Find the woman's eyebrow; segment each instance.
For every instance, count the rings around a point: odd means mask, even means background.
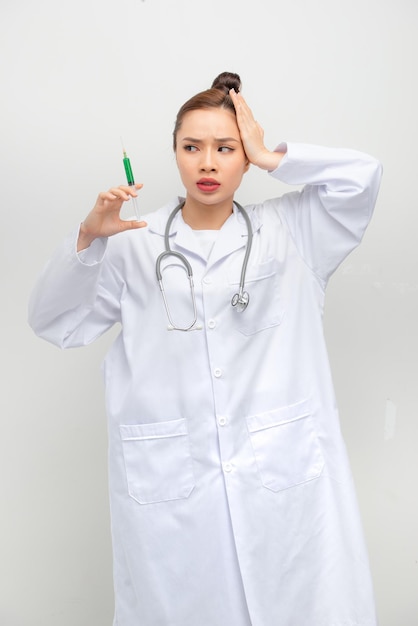
[[[233,137],[225,137],[223,138],[214,138],[214,142],[220,143],[233,142],[240,143],[240,140],[237,139]],[[182,138],[182,141],[185,141],[195,143],[202,143],[203,140],[191,137],[186,137]]]
[[[214,140],[220,143],[222,143],[233,142],[240,143],[240,140],[233,137],[226,137],[224,138],[219,138]]]

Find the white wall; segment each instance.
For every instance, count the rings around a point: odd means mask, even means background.
[[[1,297],[0,492],[0,626],[110,626],[113,606],[106,464],[106,425],[99,365],[112,337],[107,337],[85,349],[63,353],[33,336],[25,321],[28,293],[54,246],[89,210],[99,190],[124,182],[119,135],[123,136],[137,179],[145,183],[140,205],[150,211],[181,190],[171,150],[171,131],[177,109],[190,95],[207,87],[218,72],[229,69],[241,73],[245,95],[266,132],[266,144],[272,148],[283,139],[359,148],[380,158],[386,168],[376,213],[362,246],[347,260],[330,282],[325,323],[339,404],[357,486],[369,548],[381,626],[416,626],[418,622],[418,538],[417,489],[418,395],[417,362],[418,354],[417,209],[413,184],[416,180],[418,135],[416,81],[418,5],[415,0],[285,0],[210,0],[73,0],[65,4],[51,0],[2,0],[0,8],[1,240]],[[245,203],[285,191],[261,172],[251,171],[237,199]]]

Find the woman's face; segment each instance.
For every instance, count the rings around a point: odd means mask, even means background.
[[[184,116],[177,136],[176,159],[182,181],[187,191],[187,202],[190,208],[200,205],[227,206],[231,209],[234,194],[241,182],[243,175],[249,168],[249,162],[244,151],[236,119],[233,113],[225,109],[219,108],[192,110]]]

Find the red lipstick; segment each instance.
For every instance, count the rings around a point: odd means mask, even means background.
[[[207,193],[213,192],[219,189],[220,185],[220,183],[214,179],[212,178],[202,178],[198,180],[196,184],[200,191]]]

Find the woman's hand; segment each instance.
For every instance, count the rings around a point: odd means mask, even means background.
[[[101,192],[98,197],[95,205],[81,225],[80,228],[77,249],[78,252],[86,248],[91,244],[93,240],[99,237],[107,237],[130,229],[143,228],[147,222],[134,220],[122,220],[120,217],[120,211],[123,203],[136,196],[136,192],[143,187],[142,183],[134,186],[130,186],[126,185],[112,188],[106,192]]]
[[[230,96],[235,107],[237,122],[245,152],[249,161],[262,169],[273,171],[279,164],[283,157],[283,153],[272,152],[267,149],[264,144],[264,132],[261,126],[255,119],[250,108],[240,93],[236,93],[234,89],[230,89]]]

